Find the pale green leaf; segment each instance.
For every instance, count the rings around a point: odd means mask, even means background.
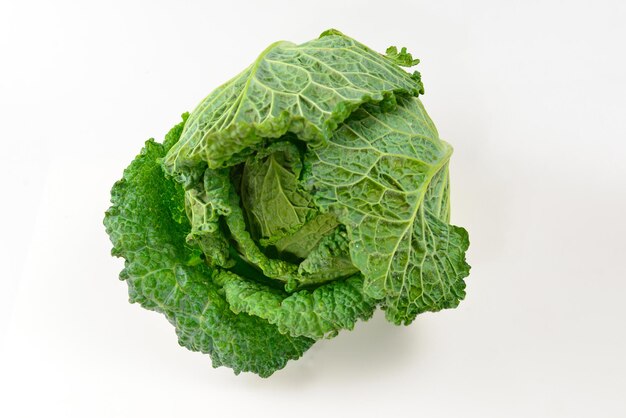
[[[205,161],[212,168],[236,164],[263,144],[263,138],[278,138],[288,132],[296,134],[300,140],[321,145],[351,112],[364,103],[382,101],[398,93],[418,96],[423,90],[419,77],[408,74],[389,59],[337,31],[330,31],[318,39],[299,45],[284,41],[272,44],[259,56],[255,62],[236,77],[214,90],[192,113],[180,140],[169,152],[163,164],[169,173],[183,172]]]
[[[299,152],[295,145],[289,142],[278,142],[248,158],[244,165],[241,182],[240,193],[243,206],[246,212],[251,235],[263,246],[270,245],[298,230],[318,212],[312,203],[310,194],[299,187],[299,180],[302,164]]]
[[[447,197],[448,189],[445,185],[445,174],[452,148],[441,140],[418,98],[398,98],[398,108],[392,111],[382,111],[379,106],[369,105],[358,110],[335,132],[328,146],[311,151],[309,158],[310,171],[308,181],[315,194],[317,204],[332,210],[346,227],[350,238],[350,252],[354,265],[365,275],[365,291],[371,296],[385,300],[388,318],[396,323],[410,323],[418,313],[456,306],[464,296],[464,279],[470,268],[465,262],[464,253],[467,247],[467,235],[463,229],[447,225]],[[433,178],[437,178],[437,184],[431,194],[436,197],[445,194],[434,215],[428,211],[424,199]]]

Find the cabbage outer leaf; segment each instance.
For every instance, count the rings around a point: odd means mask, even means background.
[[[264,138],[277,138],[288,132],[295,133],[299,139],[313,144],[323,144],[342,121],[364,102],[381,102],[387,98],[393,100],[394,94],[401,93],[416,96],[424,91],[417,71],[412,76],[396,65],[397,56],[386,57],[335,30],[328,30],[319,38],[300,45],[282,41],[270,45],[254,63],[237,76],[216,89],[192,112],[179,141],[168,153],[164,161],[164,167],[169,174],[185,173],[206,162],[211,169],[240,163],[257,148],[262,147]]]
[[[215,368],[222,365],[232,368],[235,372],[250,371],[266,377],[285,366],[288,360],[299,358],[315,341],[311,339],[282,334],[277,327],[260,318],[243,313],[237,314],[232,312],[219,287],[211,279],[213,271],[200,260],[196,251],[185,242],[190,226],[184,215],[184,199],[182,187],[164,175],[158,160],[164,156],[168,148],[180,136],[182,122],[169,133],[164,145],[148,140],[141,152],[125,171],[123,177],[112,188],[112,206],[106,213],[104,224],[113,244],[112,255],[125,258],[125,267],[119,277],[128,283],[130,301],[151,310],[163,313],[175,327],[180,344],[192,350],[210,354]]]
[[[465,294],[463,278],[469,274],[469,265],[464,261],[469,242],[467,232],[462,228],[447,224],[449,213],[449,188],[447,184],[447,164],[453,149],[440,139],[434,125],[426,113],[419,99],[398,97],[398,107],[391,112],[374,105],[367,105],[357,111],[335,133],[327,146],[311,151],[308,158],[308,182],[314,193],[318,206],[331,209],[346,227],[351,241],[350,252],[353,264],[365,275],[365,292],[375,298],[382,299],[388,320],[398,324],[411,322],[418,313],[456,307]]]

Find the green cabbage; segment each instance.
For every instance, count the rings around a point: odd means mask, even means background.
[[[112,204],[103,221],[113,244],[112,254],[126,259],[120,278],[128,282],[130,301],[164,314],[175,327],[181,346],[210,354],[215,367],[226,365],[237,373],[248,370],[266,378],[291,360],[299,358],[317,339],[334,337],[341,329],[352,329],[357,321],[370,319],[377,307],[384,309],[389,322],[409,325],[419,313],[456,307],[465,295],[463,279],[470,273],[464,256],[469,244],[466,230],[449,224],[450,211],[448,166],[452,148],[440,139],[418,96],[424,92],[419,73],[408,73],[400,67],[418,64],[405,49],[389,48],[383,56],[335,30],[329,30],[313,41],[298,45],[283,41],[270,45],[248,69],[216,89],[168,133],[162,145],[150,139],[112,190]]]

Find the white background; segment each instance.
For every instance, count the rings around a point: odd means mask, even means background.
[[[626,257],[626,8],[621,1],[349,1],[294,2],[118,1],[2,1],[0,8],[1,219],[0,368],[0,417],[369,416],[484,417],[626,417],[626,337],[625,333]],[[212,369],[208,357],[179,347],[172,328],[162,316],[127,303],[126,285],[116,279],[123,261],[109,257],[110,245],[102,224],[110,188],[150,135],[159,138],[214,88],[247,66],[268,44],[281,38],[303,43],[332,26],[381,52],[389,45],[407,46],[419,59],[427,94],[423,99],[443,138],[456,147],[452,162],[453,222],[469,229],[472,244],[467,257],[472,267],[465,300],[458,309],[421,316],[407,329],[387,324],[381,314],[332,340],[318,343],[302,358],[266,381],[248,373],[236,377],[228,368]]]

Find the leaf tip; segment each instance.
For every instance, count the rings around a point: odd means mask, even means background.
[[[347,36],[340,31],[336,29],[332,28],[329,29],[324,31],[320,34],[319,38],[321,38],[327,36]]]
[[[406,47],[402,47],[398,52],[397,46],[391,46],[387,48],[385,56],[392,61],[398,65],[404,67],[411,67],[419,64],[420,60],[416,58],[415,60],[412,55],[412,54],[408,52]]]

